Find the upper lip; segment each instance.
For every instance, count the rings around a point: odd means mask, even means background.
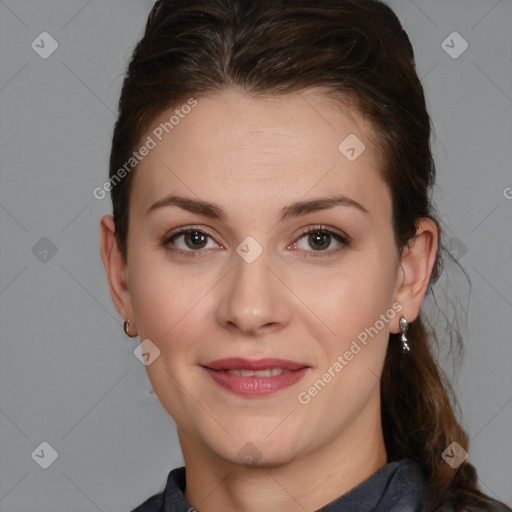
[[[288,360],[273,358],[264,358],[256,360],[251,360],[238,357],[232,357],[211,361],[202,365],[208,368],[216,370],[240,370],[244,369],[253,371],[270,369],[275,368],[279,368],[292,371],[308,367],[308,365]]]

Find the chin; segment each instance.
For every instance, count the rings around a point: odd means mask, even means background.
[[[205,439],[205,443],[220,457],[232,463],[247,467],[274,467],[286,464],[294,460],[302,452],[295,441],[288,436],[277,436],[273,439],[253,435],[251,436],[246,435],[228,439],[230,440],[221,446],[217,442],[209,443]]]

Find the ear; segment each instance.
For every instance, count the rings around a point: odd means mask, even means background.
[[[402,305],[402,310],[391,327],[391,332],[396,333],[400,332],[399,325],[399,319],[403,315],[409,323],[414,321],[418,316],[422,302],[428,288],[437,254],[439,231],[436,222],[429,218],[422,218],[417,221],[415,237],[404,247],[400,261],[400,270],[397,277],[397,285],[394,299]]]
[[[100,222],[101,242],[100,246],[101,256],[105,269],[112,299],[117,310],[125,320],[130,319],[132,326],[134,325],[133,311],[130,291],[129,291],[126,278],[126,265],[123,260],[117,242],[115,235],[115,226],[113,216],[109,214],[102,217]],[[130,328],[131,331],[135,331],[135,326]]]

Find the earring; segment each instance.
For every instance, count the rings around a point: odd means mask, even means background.
[[[132,338],[137,336],[137,334],[133,335],[131,335],[128,331],[129,326],[130,322],[129,318],[128,320],[124,321],[124,323],[123,328],[125,333],[128,337]]]
[[[408,344],[408,340],[406,335],[408,328],[408,323],[406,319],[402,316],[399,321],[399,325],[401,332],[401,338],[400,338],[402,345],[402,350],[403,354],[406,354],[410,352],[410,348]]]

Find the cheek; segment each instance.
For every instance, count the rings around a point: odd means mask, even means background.
[[[164,341],[168,338],[174,338],[177,327],[190,324],[190,314],[195,308],[208,289],[210,280],[205,274],[203,278],[196,273],[184,271],[183,267],[167,260],[165,253],[161,248],[154,251],[141,251],[133,254],[130,278],[133,305],[139,331],[143,336]]]
[[[343,402],[348,403],[357,396],[370,394],[378,381],[375,376],[380,375],[386,354],[390,327],[399,313],[393,307],[396,271],[396,261],[393,246],[388,251],[380,250],[362,252],[352,259],[333,278],[326,281],[321,294],[315,293],[310,295],[310,301],[316,296],[318,310],[322,312],[323,317],[332,332],[323,338],[323,352],[321,372],[331,369],[331,374],[337,375],[332,380],[331,391],[324,394],[319,402],[328,401],[335,396],[343,397]],[[326,379],[332,378],[326,374]]]
[[[387,349],[390,324],[398,313],[393,308],[393,282],[390,269],[383,270],[376,260],[373,265],[369,265],[369,260],[361,259],[359,263],[351,267],[352,272],[341,275],[335,280],[330,281],[324,290],[323,313],[326,322],[334,333],[316,339],[322,343],[322,353],[319,366],[312,377],[301,387],[300,404],[312,403],[312,410],[326,410],[336,414],[339,421],[345,422],[356,415],[377,392],[379,381]],[[336,421],[332,421],[326,428],[334,428]]]
[[[180,418],[180,409],[190,400],[190,396],[183,388],[184,383],[188,382],[186,388],[190,388],[190,383],[186,380],[189,369],[195,364],[197,357],[197,347],[203,343],[200,337],[204,336],[205,312],[205,302],[201,300],[208,290],[208,279],[184,275],[177,266],[172,266],[155,258],[147,258],[143,255],[139,258],[133,258],[132,262],[137,266],[131,277],[134,312],[141,341],[148,339],[158,347],[159,355],[153,362],[146,367],[146,371],[155,392],[162,404],[173,418]],[[195,405],[191,402],[190,409]],[[181,418],[183,423],[187,418]]]
[[[197,266],[178,265],[170,262],[162,255],[148,251],[133,258],[134,269],[131,276],[133,303],[137,326],[141,341],[148,338],[160,349],[160,357],[145,368],[157,394],[165,403],[169,411],[173,409],[173,405],[180,395],[182,400],[186,399],[175,379],[181,382],[189,377],[190,370],[197,371],[197,363],[201,356],[201,348],[207,344],[214,330],[215,314],[212,291],[219,279],[218,272],[199,270]]]
[[[354,329],[362,329],[374,324],[377,319],[391,307],[395,288],[396,272],[396,266],[392,252],[377,252],[373,253],[355,254],[338,272],[334,272],[317,287],[304,292],[309,296],[309,300],[317,304],[318,309],[328,316],[336,332],[340,332],[353,336],[357,334]]]

